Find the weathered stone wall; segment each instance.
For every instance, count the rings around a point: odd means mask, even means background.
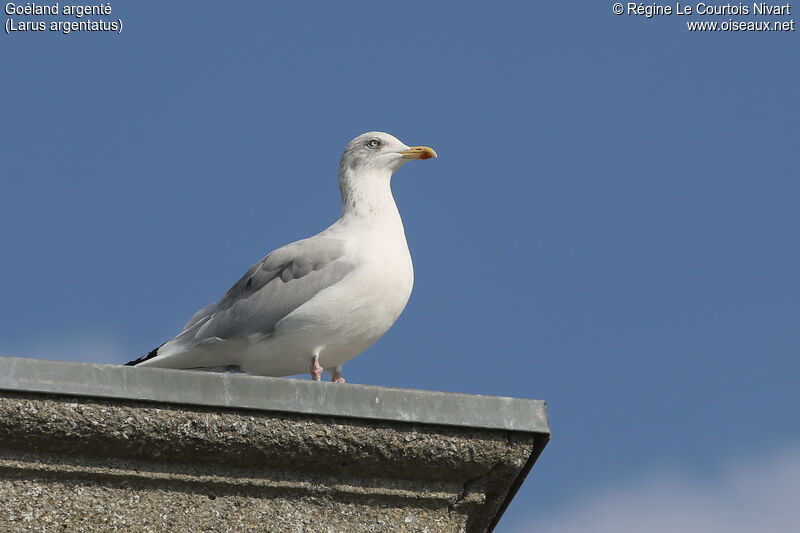
[[[144,399],[105,398],[37,391],[31,380],[0,381],[0,531],[93,531],[264,531],[421,532],[488,531],[547,441],[548,433],[420,422],[286,412],[230,406],[173,404]],[[308,385],[321,385],[297,381],[298,387],[309,395]]]

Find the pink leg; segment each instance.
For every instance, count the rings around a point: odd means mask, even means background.
[[[339,368],[334,369],[332,373],[332,377],[331,381],[333,382],[340,383],[345,383],[345,379],[342,375],[341,371],[341,367],[337,367]]]
[[[313,381],[321,381],[322,373],[323,373],[323,369],[319,363],[318,355],[315,355],[311,362],[310,367],[310,371]]]

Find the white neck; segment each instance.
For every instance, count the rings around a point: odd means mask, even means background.
[[[399,224],[402,231],[402,222],[392,194],[390,185],[392,173],[389,169],[366,169],[362,168],[356,169],[346,168],[341,171],[339,181],[342,200],[342,209],[341,218],[358,218],[368,220],[371,225]]]

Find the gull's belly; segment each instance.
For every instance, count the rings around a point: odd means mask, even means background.
[[[319,355],[319,363],[326,369],[338,366],[360,354],[381,337],[393,324],[402,312],[410,296],[413,284],[413,267],[406,251],[407,261],[375,261],[358,268],[337,284],[324,290],[278,323],[272,335],[248,349],[242,369],[247,372],[270,375],[290,375],[308,372],[310,361],[315,354]]]

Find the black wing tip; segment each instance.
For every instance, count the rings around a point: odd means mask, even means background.
[[[162,345],[154,349],[147,354],[137,359],[127,362],[122,366],[135,366],[140,363],[153,358],[158,355],[158,351],[163,344]]]

